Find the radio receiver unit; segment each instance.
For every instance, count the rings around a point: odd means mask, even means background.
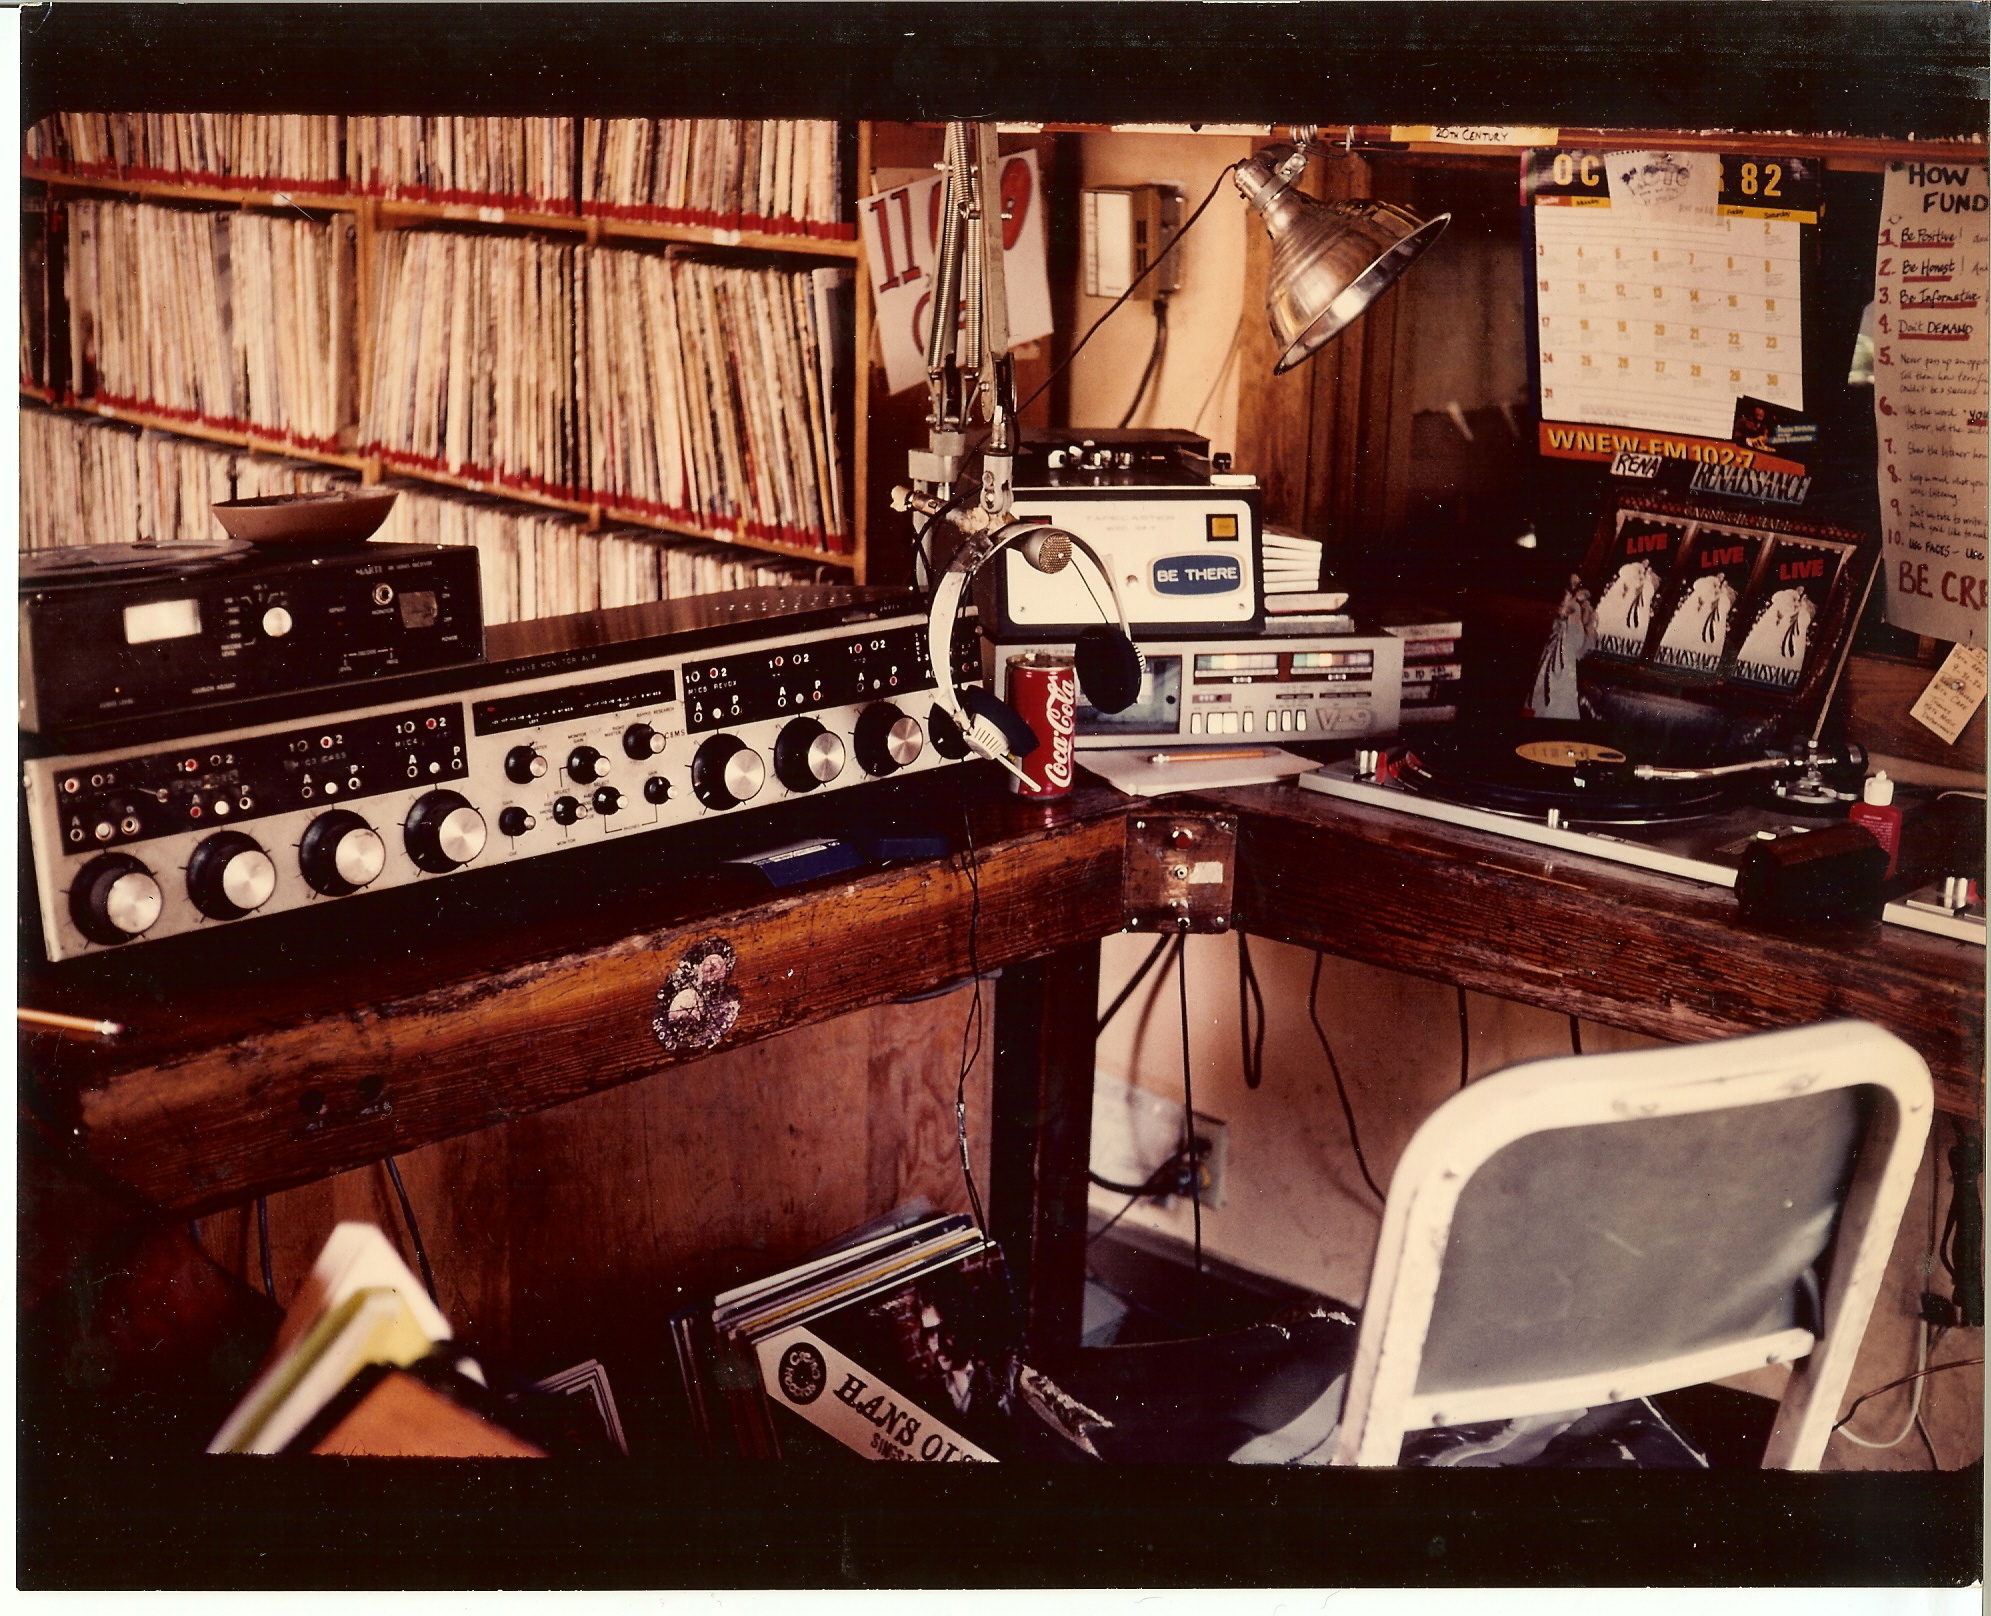
[[[39,744],[23,768],[44,947],[55,961],[624,839],[719,815],[936,767],[967,755],[958,727],[934,710],[923,604],[903,594],[829,586],[696,598],[494,628],[490,663],[377,681],[365,689],[291,695],[103,733],[90,746]],[[980,676],[972,623],[956,641],[957,679]]]
[[[246,699],[479,662],[483,654],[478,552],[469,547],[361,543],[334,548],[262,545],[225,541],[83,546],[32,553],[21,559],[19,587],[20,726],[44,735],[115,719],[150,717]]]
[[[1273,737],[1277,741],[1330,741],[1393,733],[1399,724],[1404,642],[1392,635],[1267,634],[1249,639],[1141,640],[1146,669],[1137,698],[1120,712],[1106,713],[1081,701],[1076,712],[1076,743],[1081,751]],[[1006,695],[1011,661],[1037,651],[1071,651],[1070,643],[1004,645],[994,648],[998,686]]]

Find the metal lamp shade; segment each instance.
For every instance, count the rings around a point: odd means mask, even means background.
[[[1235,177],[1240,190],[1260,213],[1274,244],[1266,292],[1267,313],[1280,357],[1273,372],[1280,375],[1303,362],[1360,315],[1442,232],[1451,217],[1445,213],[1425,222],[1401,207],[1377,201],[1323,203],[1298,192],[1275,175],[1270,162],[1262,157],[1240,166]]]

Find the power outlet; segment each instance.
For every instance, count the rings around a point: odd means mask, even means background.
[[[1091,1154],[1091,1171],[1113,1182],[1132,1185],[1142,1183],[1172,1158],[1182,1145],[1182,1104],[1103,1072],[1095,1076]],[[1228,1161],[1228,1130],[1226,1122],[1197,1111],[1194,1131],[1209,1147],[1202,1159],[1202,1188],[1199,1198],[1205,1207],[1214,1208],[1225,1204]],[[1173,1206],[1175,1196],[1155,1197],[1163,1206]]]

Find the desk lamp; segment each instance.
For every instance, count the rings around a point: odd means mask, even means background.
[[[1306,360],[1357,318],[1438,238],[1451,218],[1448,212],[1425,222],[1401,207],[1382,201],[1321,202],[1293,189],[1305,169],[1314,133],[1312,126],[1299,126],[1294,147],[1275,146],[1234,168],[1233,179],[1246,200],[1257,210],[1274,244],[1266,290],[1267,314],[1280,355],[1273,374],[1283,374]]]
[[[1110,713],[1132,704],[1143,682],[1146,666],[1131,638],[1111,570],[1077,535],[1011,519],[1011,485],[1018,433],[1000,225],[989,229],[986,209],[1001,206],[996,131],[989,125],[955,121],[946,128],[927,359],[928,447],[908,454],[909,482],[892,490],[893,508],[922,515],[919,564],[933,571],[923,543],[944,520],[955,532],[956,544],[933,589],[927,651],[937,688],[936,717],[950,721],[967,750],[1026,778],[1016,761],[1036,744],[1025,721],[986,691],[956,691],[951,678],[951,640],[955,615],[971,580],[998,552],[1013,545],[1036,569],[1050,573],[1081,560],[1106,588],[1101,614],[1119,621],[1086,629],[1075,648],[1077,680],[1091,705]],[[1425,221],[1392,204],[1374,201],[1322,203],[1293,189],[1306,165],[1315,130],[1299,125],[1293,147],[1274,147],[1232,170],[1237,187],[1262,217],[1274,244],[1266,295],[1268,315],[1281,352],[1275,375],[1303,362],[1360,315],[1443,231],[1450,214]],[[969,454],[967,428],[978,404],[988,431],[977,456]],[[971,505],[955,486],[979,458],[979,488]]]

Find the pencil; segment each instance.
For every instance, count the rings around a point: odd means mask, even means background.
[[[117,1037],[124,1029],[120,1023],[22,1007],[17,1007],[17,1022],[59,1030],[87,1033],[106,1038]]]
[[[1147,762],[1155,765],[1259,759],[1275,756],[1275,749],[1229,748],[1218,748],[1172,752],[1159,752],[1149,755]]]

